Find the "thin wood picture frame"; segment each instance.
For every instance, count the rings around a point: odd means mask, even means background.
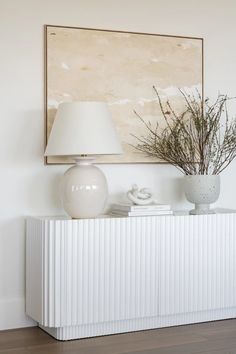
[[[149,33],[133,32],[86,28],[55,25],[44,25],[45,59],[44,63],[45,85],[45,102],[44,106],[45,118],[45,147],[47,142],[58,104],[63,101],[86,100],[106,101],[109,107],[123,145],[124,154],[120,156],[106,156],[97,158],[96,163],[162,163],[152,158],[148,157],[135,150],[132,146],[133,142],[131,132],[138,136],[143,133],[143,127],[133,111],[137,110],[144,119],[153,123],[162,119],[155,94],[152,88],[154,84],[163,97],[168,97],[178,110],[184,104],[177,88],[183,88],[191,90],[196,88],[201,91],[203,97],[204,85],[204,38]],[[74,162],[68,158],[54,157],[47,157],[44,164],[70,164]]]

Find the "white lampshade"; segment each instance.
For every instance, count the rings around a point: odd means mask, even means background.
[[[112,122],[111,115],[105,103],[101,102],[89,102],[69,102],[61,103],[58,108],[51,132],[45,152],[45,156],[68,156],[89,155],[122,154],[122,149]]]

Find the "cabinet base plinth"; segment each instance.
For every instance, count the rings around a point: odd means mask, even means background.
[[[234,318],[236,317],[236,307],[232,308],[212,310],[179,314],[164,316],[157,316],[142,318],[97,323],[85,324],[73,326],[57,327],[46,327],[39,324],[39,327],[58,340],[70,340],[77,339],[121,333],[145,330],[181,325],[191,324],[201,322],[215,321],[218,320]]]

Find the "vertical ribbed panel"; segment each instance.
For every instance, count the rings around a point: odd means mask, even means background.
[[[130,219],[120,218],[85,220],[51,220],[45,221],[44,240],[43,244],[44,248],[43,270],[44,288],[44,306],[43,325],[56,327],[129,319],[140,317],[155,316],[158,312],[158,288],[157,245],[156,218],[146,217],[148,218],[134,218]]]
[[[163,221],[163,228],[161,233],[160,244],[159,264],[160,268],[160,299],[159,303],[160,309],[160,315],[167,315],[188,312],[201,311],[236,306],[235,284],[236,266],[235,215],[226,214],[224,215],[212,215],[185,217],[185,216],[174,218],[174,222],[167,225]]]
[[[227,316],[231,313],[228,309],[236,307],[236,240],[236,214],[218,214],[201,216],[173,216],[122,218],[112,218],[81,220],[65,220],[44,218],[40,219],[29,219],[27,225],[27,313],[42,325],[48,327],[60,327],[70,339],[73,333],[81,336],[113,333],[109,326],[109,322],[116,332],[126,328],[132,330],[156,326],[161,326],[182,323],[190,323],[201,319],[210,320],[221,313],[221,309],[227,309]]]

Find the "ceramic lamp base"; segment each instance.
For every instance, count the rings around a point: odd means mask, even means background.
[[[63,182],[63,189],[62,194],[63,206],[65,210],[71,217],[76,219],[81,218],[92,218],[101,214],[105,207],[108,195],[107,181],[102,171],[97,167],[92,164],[92,160],[86,159],[76,159],[76,164],[65,172]]]

